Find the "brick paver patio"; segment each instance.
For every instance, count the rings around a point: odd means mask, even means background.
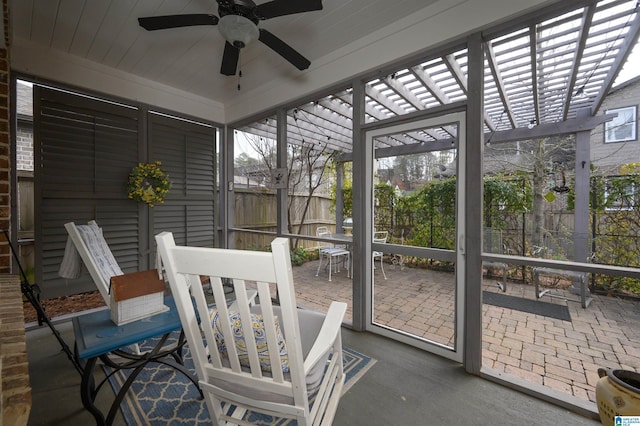
[[[488,367],[595,403],[595,385],[598,379],[597,367],[626,369],[640,371],[640,303],[604,296],[596,296],[586,310],[577,303],[544,296],[543,301],[567,305],[571,316],[571,322],[485,304],[483,308],[483,366]],[[375,271],[375,319],[377,323],[402,330],[438,343],[452,346],[454,334],[453,307],[453,274],[422,269],[385,265],[388,279],[384,280],[380,271]],[[327,274],[316,275],[317,261],[293,268],[299,305],[326,311],[330,300],[346,301],[349,305],[346,319],[351,322],[351,280],[347,278],[345,270],[335,274],[329,283]],[[534,285],[509,283],[506,294],[535,300]],[[484,290],[499,291],[494,280],[485,279]]]

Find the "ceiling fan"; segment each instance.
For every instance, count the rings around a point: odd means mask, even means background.
[[[307,69],[311,62],[286,43],[267,30],[258,28],[259,21],[281,16],[318,10],[322,10],[322,0],[274,0],[257,5],[251,0],[217,0],[219,17],[208,14],[192,14],[172,15],[138,18],[140,26],[149,31],[181,27],[204,25],[218,25],[220,32],[226,41],[221,66],[221,75],[235,75],[241,49],[257,39],[269,47],[300,70]]]

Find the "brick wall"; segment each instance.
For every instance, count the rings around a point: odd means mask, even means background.
[[[22,297],[18,276],[6,274],[10,272],[11,257],[8,244],[0,239],[0,330],[0,400],[0,426],[17,425],[26,425],[29,417],[31,402],[23,313]],[[0,229],[9,230],[11,209],[10,190],[11,175],[10,136],[9,118],[10,114],[10,73],[9,48],[0,48]],[[9,46],[9,17],[8,0],[2,0],[2,17],[4,24],[4,34],[0,34],[5,42],[2,46]]]
[[[33,131],[31,126],[21,126],[19,122],[16,134],[16,162],[17,170],[32,171],[34,170],[33,143]]]
[[[19,278],[15,275],[0,275],[0,327],[2,331],[0,335],[0,392],[1,396],[0,401],[0,426],[20,426],[27,425],[32,402],[25,335],[24,317]]]

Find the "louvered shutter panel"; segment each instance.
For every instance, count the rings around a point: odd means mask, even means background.
[[[151,237],[163,231],[173,232],[177,244],[207,247],[215,247],[215,215],[216,180],[215,143],[216,129],[212,127],[161,115],[149,114],[148,125],[150,140],[150,161],[160,160],[170,179],[172,186],[165,203],[153,208],[153,216]]]
[[[36,256],[37,260],[36,278],[42,289],[44,299],[96,289],[88,274],[77,280],[66,280],[59,277],[57,272],[62,259],[67,238],[64,223],[71,221],[82,224],[94,218],[102,228],[112,251],[122,269],[126,271],[139,270],[139,220],[138,205],[127,198],[125,185],[131,168],[138,162],[138,109],[74,94],[36,86],[34,92],[36,239]]]

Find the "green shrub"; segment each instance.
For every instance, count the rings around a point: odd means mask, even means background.
[[[300,266],[306,262],[314,259],[315,255],[315,249],[313,253],[302,247],[294,248],[290,253],[292,265],[296,266]]]

